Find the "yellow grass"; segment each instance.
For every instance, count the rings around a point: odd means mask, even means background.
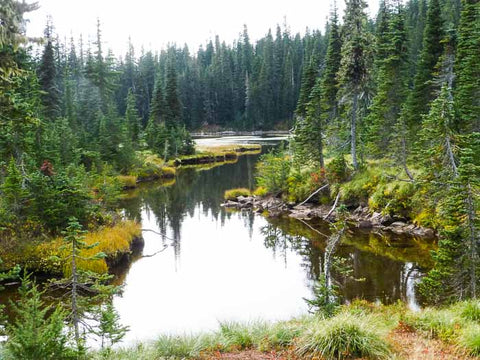
[[[245,188],[235,188],[237,189],[233,189],[225,191],[224,196],[225,199],[228,200],[235,200],[240,196],[250,196],[251,194],[250,190]]]
[[[141,236],[141,228],[140,224],[133,221],[125,221],[110,227],[106,227],[94,232],[87,233],[84,240],[88,245],[99,244],[89,249],[84,249],[80,255],[83,258],[87,259],[95,255],[100,252],[104,253],[107,257],[112,258],[129,252],[132,241],[137,237]],[[49,242],[40,244],[36,247],[34,252],[41,255],[42,258],[48,255],[50,257],[54,255],[60,258],[64,258],[67,254],[67,248],[60,252],[59,248],[64,244],[62,238],[57,238]],[[88,260],[80,259],[77,265],[79,269],[92,271],[99,273],[104,273],[108,271],[108,267],[105,259]],[[66,276],[71,273],[71,265],[68,261],[64,266],[63,271]],[[51,268],[55,267],[54,264],[49,264]],[[45,262],[47,259],[43,259]]]
[[[137,176],[131,175],[120,175],[116,177],[116,178],[120,183],[122,187],[127,188],[131,188],[136,187],[137,181]]]

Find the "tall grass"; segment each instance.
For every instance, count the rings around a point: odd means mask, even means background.
[[[94,232],[87,233],[85,237],[85,242],[89,245],[98,244],[91,248],[84,249],[81,254],[81,257],[87,259],[100,252],[104,253],[107,257],[113,259],[118,256],[129,252],[132,241],[136,238],[141,236],[141,228],[140,224],[133,221],[123,221],[113,226],[104,228]],[[83,270],[87,270],[99,273],[104,273],[108,271],[108,267],[105,259],[88,260],[78,259],[78,267]],[[63,240],[59,238],[50,243],[49,247],[58,249],[61,245]],[[70,263],[68,262],[63,272],[67,275],[70,271]]]
[[[382,335],[375,326],[375,321],[373,317],[367,316],[357,316],[347,313],[343,313],[332,318],[320,321],[315,324],[302,334],[299,339],[296,352],[302,357],[334,359],[345,359],[359,357],[371,359],[385,359],[389,357],[391,353],[388,343],[382,337]]]

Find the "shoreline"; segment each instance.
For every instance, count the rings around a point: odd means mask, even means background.
[[[332,222],[336,220],[336,210],[330,206],[307,203],[301,205],[297,204],[287,203],[280,199],[272,196],[260,197],[254,196],[237,196],[236,201],[230,200],[226,200],[221,206],[227,208],[232,208],[244,211],[252,211],[263,214],[268,217],[278,217],[285,216],[304,221],[308,221],[314,219],[319,219]],[[387,231],[401,235],[408,235],[434,239],[438,236],[433,229],[417,226],[410,221],[402,217],[383,215],[378,212],[371,212],[368,206],[358,205],[354,210],[349,212],[347,221],[354,223],[356,228],[365,229],[373,229],[381,231]]]

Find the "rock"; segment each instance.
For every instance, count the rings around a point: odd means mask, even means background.
[[[359,221],[357,224],[357,228],[366,229],[372,228],[373,227],[373,223],[372,222],[367,220],[362,220],[364,221]]]
[[[388,226],[394,222],[391,216],[389,215],[385,215],[380,218],[380,224],[383,225]]]
[[[405,227],[408,225],[405,223],[400,221],[397,221],[392,223],[391,222],[390,227],[396,228],[399,227]]]
[[[297,219],[306,220],[311,220],[311,212],[309,211],[294,211],[289,214],[289,217]]]
[[[419,227],[417,228],[415,228],[412,232],[412,234],[421,237],[426,237],[431,238],[435,236],[435,232],[431,229]]]
[[[229,200],[228,201],[220,205],[223,207],[230,208],[234,208],[239,206],[240,205],[236,202]]]

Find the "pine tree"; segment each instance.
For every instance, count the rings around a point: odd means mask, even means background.
[[[464,0],[458,32],[458,41],[455,70],[456,76],[456,87],[454,92],[456,109],[458,113],[457,126],[462,132],[480,131],[480,36],[478,35],[480,31],[480,3],[476,0]]]
[[[120,325],[120,318],[118,313],[110,301],[105,304],[99,306],[96,310],[96,316],[98,319],[98,326],[93,330],[93,334],[100,338],[101,344],[101,348],[104,354],[109,354],[113,345],[114,345],[122,340],[128,331],[128,327]]]
[[[38,359],[53,360],[70,359],[72,355],[67,346],[68,337],[64,332],[64,320],[66,316],[65,312],[58,307],[47,306],[41,299],[43,292],[39,291],[37,285],[27,277],[22,278],[22,284],[19,289],[20,300],[12,305],[16,316],[14,321],[7,325],[7,331],[8,339],[5,345],[8,356],[14,359],[36,360]]]
[[[127,126],[129,139],[134,145],[138,144],[139,139],[141,130],[141,120],[137,110],[136,105],[135,97],[131,89],[129,89],[127,97],[127,102],[125,114],[125,119]]]
[[[395,12],[390,14],[390,18],[387,23],[388,28],[377,42],[382,47],[382,51],[387,55],[382,59],[377,60],[377,90],[370,107],[370,113],[367,118],[369,138],[368,143],[370,153],[376,157],[385,156],[386,149],[391,149],[391,143],[399,134],[395,133],[398,126],[398,119],[400,115],[401,107],[405,100],[406,92],[408,64],[407,35],[405,27],[405,11],[400,4]],[[395,151],[398,151],[398,147],[394,146]]]
[[[39,83],[42,91],[42,102],[45,109],[45,115],[50,121],[56,118],[60,113],[60,93],[57,82],[57,72],[53,41],[53,26],[49,19],[45,31],[45,36],[46,42],[39,66],[38,73]]]
[[[170,129],[183,126],[183,111],[178,92],[178,88],[175,53],[171,50],[169,56],[167,66],[165,86],[165,111],[164,122],[166,127]]]
[[[367,31],[368,20],[365,11],[367,4],[362,0],[348,0],[344,18],[343,38],[341,67],[338,74],[339,88],[339,95],[343,102],[347,105],[350,118],[350,140],[352,161],[355,169],[358,169],[357,148],[357,138],[358,134],[360,101],[366,102],[369,91],[370,73],[370,65],[372,57],[371,49],[372,45],[371,35]]]
[[[57,259],[62,262],[64,267],[65,277],[60,280],[52,280],[51,284],[52,288],[61,288],[65,291],[66,290],[69,297],[68,303],[64,303],[67,313],[67,320],[73,328],[73,336],[78,356],[82,356],[86,353],[85,334],[92,331],[92,324],[87,321],[86,314],[93,312],[96,303],[110,299],[113,294],[118,291],[117,287],[110,285],[106,285],[106,281],[112,277],[107,274],[99,274],[80,269],[82,263],[101,259],[105,257],[105,254],[99,252],[92,256],[85,256],[83,251],[95,248],[98,244],[88,245],[85,241],[85,232],[75,217],[70,218],[67,227],[63,233],[64,237],[62,246],[60,250],[64,251],[64,257]]]
[[[406,106],[408,126],[413,132],[417,131],[421,122],[421,116],[428,113],[429,107],[429,103],[435,98],[435,90],[438,89],[432,81],[435,75],[436,70],[436,66],[443,52],[443,47],[442,42],[444,35],[443,23],[440,4],[439,0],[431,0],[428,7],[426,23],[423,38],[423,44],[419,62],[417,69],[413,88],[409,95]]]

